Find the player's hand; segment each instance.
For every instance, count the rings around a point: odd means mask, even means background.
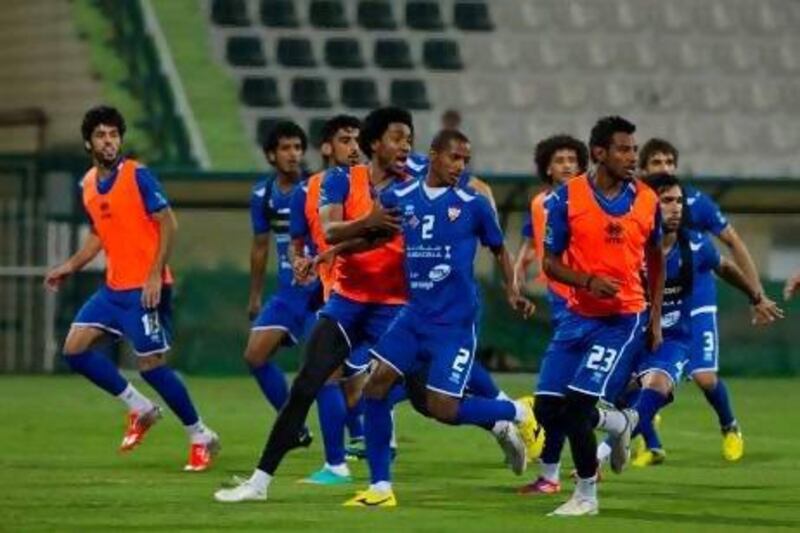
[[[75,272],[67,262],[49,271],[46,275],[43,283],[46,288],[54,292],[58,291],[61,285],[66,279]]]
[[[655,352],[663,344],[663,338],[661,322],[661,313],[659,309],[658,313],[651,311],[651,313],[647,329],[647,345],[651,352]]]
[[[784,287],[783,296],[785,301],[789,301],[800,289],[800,270],[798,270],[788,279]]]
[[[515,282],[507,291],[507,300],[512,309],[519,313],[526,320],[532,316],[535,311],[535,304],[530,300],[521,294],[519,287]]]
[[[248,305],[247,310],[248,317],[250,321],[254,320],[259,314],[261,310],[261,300],[259,295],[251,295],[249,301]]]
[[[303,285],[307,285],[313,282],[316,278],[316,273],[313,261],[307,257],[295,257],[292,264],[293,268],[294,279],[297,284]]]
[[[372,211],[366,216],[366,225],[369,230],[376,231],[380,233],[386,232],[394,234],[400,231],[402,220],[398,208],[385,208],[376,202],[373,207]]]
[[[590,276],[586,289],[594,296],[601,299],[614,298],[619,291],[621,284],[619,280],[614,279],[601,276]]]
[[[328,264],[332,263],[336,256],[335,249],[330,247],[329,249],[321,253],[314,257],[312,264],[313,267],[317,267],[322,264]]]
[[[142,306],[146,309],[153,309],[157,308],[161,300],[162,284],[162,277],[160,272],[158,273],[149,275],[142,290],[141,300]]]
[[[752,325],[768,325],[776,320],[784,318],[784,311],[773,301],[766,296],[762,296],[759,302],[751,306]]]

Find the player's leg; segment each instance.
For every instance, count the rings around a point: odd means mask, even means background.
[[[120,309],[111,302],[112,293],[104,288],[96,292],[81,309],[71,327],[63,348],[64,359],[73,371],[81,374],[101,389],[121,400],[128,408],[128,425],[121,444],[121,451],[129,451],[140,443],[148,430],[160,417],[160,409],[122,376],[114,363],[97,348],[110,337],[119,338],[122,334],[119,322]]]
[[[363,423],[364,407],[363,391],[367,381],[370,363],[371,359],[366,346],[362,346],[353,351],[346,361],[343,369],[344,379],[341,383],[347,406],[347,412],[345,422],[349,436],[346,452],[347,457],[351,459],[362,459],[366,457],[366,452],[364,440],[364,427]]]
[[[674,386],[671,376],[660,369],[653,369],[644,373],[641,377],[642,383],[642,389],[633,407],[639,415],[639,422],[633,433],[633,437],[641,433],[644,437],[647,449],[642,453],[638,454],[632,462],[634,466],[642,467],[661,463],[666,459],[666,455],[660,442],[654,432],[653,423],[655,417],[658,412],[672,401]]]

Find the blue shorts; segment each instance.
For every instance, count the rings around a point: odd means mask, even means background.
[[[537,395],[563,396],[571,390],[613,401],[625,388],[636,365],[638,357],[644,346],[648,312],[599,318],[583,317],[571,312],[564,314],[542,360],[536,392]]]
[[[367,345],[361,345],[352,350],[350,356],[345,360],[344,369],[344,378],[350,378],[362,374],[368,370],[371,359],[372,359]]]
[[[414,312],[412,308],[405,306],[378,343],[371,351],[374,356],[394,368],[400,375],[404,376],[417,370],[424,366],[428,366],[427,383],[428,389],[451,396],[462,397],[471,372],[477,345],[477,340],[475,324],[471,322],[460,325],[448,325],[434,324]]]
[[[283,344],[289,346],[299,343],[310,329],[316,318],[316,314],[320,301],[320,295],[315,291],[288,289],[280,289],[274,295],[267,300],[258,316],[253,322],[251,327],[251,331],[278,330],[286,332]]]
[[[119,291],[103,286],[93,294],[87,302],[82,306],[74,320],[72,326],[94,327],[105,331],[117,337],[123,337],[129,341],[137,355],[142,356],[159,354],[168,351],[172,333],[171,287],[167,286],[163,287],[159,306],[154,310],[146,310],[141,303],[141,289]]]
[[[373,346],[380,339],[399,312],[403,305],[393,305],[358,302],[334,293],[320,310],[319,315],[324,316],[338,323],[347,340],[352,354],[361,345]]]
[[[717,324],[717,316],[716,307],[712,310],[698,312],[693,311],[691,316],[692,334],[692,340],[688,363],[685,369],[686,375],[690,376],[697,372],[717,372],[719,368],[719,340]]]
[[[683,374],[684,369],[687,363],[690,347],[690,342],[672,339],[666,339],[655,353],[645,349],[643,353],[637,369],[637,378],[651,372],[659,372],[668,376],[672,381],[673,389],[677,387]]]

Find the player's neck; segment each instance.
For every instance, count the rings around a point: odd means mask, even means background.
[[[298,180],[296,177],[291,176],[278,172],[276,178],[276,182],[280,190],[286,192],[295,186]]]
[[[99,180],[104,180],[111,176],[114,170],[120,161],[120,159],[118,158],[108,165],[105,164],[99,160],[95,159],[93,163],[96,170],[96,175]]]
[[[676,232],[665,232],[662,239],[662,249],[665,254],[674,246],[677,241],[678,233]]]
[[[369,177],[370,183],[376,190],[380,190],[396,177],[386,169],[381,167],[374,159],[368,167],[369,171]]]
[[[597,191],[607,198],[613,198],[617,196],[625,185],[623,180],[617,180],[610,175],[606,170],[604,166],[600,165],[591,177]]]

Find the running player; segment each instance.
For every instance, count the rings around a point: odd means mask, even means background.
[[[269,134],[263,146],[264,156],[276,171],[275,175],[260,181],[254,186],[250,202],[253,237],[251,252],[250,285],[248,313],[253,322],[244,355],[245,361],[267,401],[279,412],[288,398],[288,387],[283,372],[272,359],[281,346],[290,346],[298,343],[303,336],[321,302],[321,288],[318,281],[303,285],[295,284],[289,252],[290,242],[289,230],[290,202],[302,176],[301,162],[307,147],[307,139],[304,131],[296,123],[280,121]],[[265,271],[272,237],[274,235],[277,258],[277,290],[261,307]],[[298,434],[295,445],[308,447],[313,439],[305,425]]]
[[[65,360],[72,370],[83,375],[98,387],[121,400],[128,407],[128,425],[119,450],[127,452],[139,445],[148,431],[161,418],[161,409],[126,380],[111,361],[94,349],[109,337],[128,339],[135,352],[140,375],[162,398],[181,421],[189,435],[190,452],[185,471],[204,471],[211,465],[212,457],[219,449],[219,438],[199,417],[184,383],[166,363],[171,335],[171,290],[173,278],[167,263],[174,240],[177,224],[167,199],[154,174],[139,162],[120,155],[126,128],[124,118],[114,107],[98,106],[87,111],[82,122],[83,145],[92,159],[92,167],[81,180],[83,206],[90,217],[92,230],[82,248],[65,262],[48,273],[44,282],[49,289],[57,290],[67,277],[79,271],[102,251],[106,260],[106,282],[80,309],[71,326],[63,348]]]
[[[503,236],[493,209],[484,197],[457,188],[457,181],[470,159],[470,145],[468,139],[458,131],[446,130],[438,134],[431,145],[431,162],[427,179],[402,186],[397,186],[382,195],[381,204],[399,210],[403,218],[406,275],[410,290],[410,300],[371,352],[378,360],[365,390],[367,452],[372,482],[368,489],[346,502],[345,506],[396,506],[396,499],[392,489],[390,472],[391,404],[387,397],[394,383],[422,365],[427,367],[427,412],[443,424],[469,424],[484,427],[502,427],[507,434],[507,446],[514,449],[520,469],[526,464],[525,447],[522,436],[531,433],[524,429],[518,432],[514,424],[534,425],[533,415],[528,402],[490,399],[464,395],[477,347],[476,323],[478,304],[473,267],[478,242],[491,249],[500,267],[510,305],[527,318],[533,310],[533,304],[521,296],[513,277],[512,260],[504,245]]]
[[[544,255],[544,238],[547,213],[546,203],[555,188],[562,186],[577,175],[585,173],[588,165],[588,151],[584,143],[568,135],[556,135],[543,140],[536,145],[534,159],[538,176],[545,184],[545,189],[535,196],[531,202],[528,217],[522,229],[523,240],[516,259],[515,277],[522,288],[527,283],[527,274],[531,264],[537,263],[538,269],[537,282],[547,286],[547,297],[550,307],[554,338],[561,336],[558,331],[560,320],[567,311],[567,301],[570,290],[569,286],[549,280],[543,273],[541,265]],[[565,438],[564,434],[556,429],[545,433],[545,444],[540,457],[540,472],[536,480],[519,488],[521,494],[543,493],[548,494],[560,492],[560,458]],[[549,391],[537,391],[537,395],[545,394]]]
[[[598,513],[596,444],[594,428],[609,432],[613,439],[612,468],[619,473],[629,458],[630,435],[637,422],[636,412],[599,409],[595,406],[601,397],[615,397],[618,391],[613,390],[619,376],[630,376],[638,352],[648,336],[651,347],[657,348],[661,341],[660,317],[664,275],[658,218],[658,199],[650,188],[635,180],[637,147],[634,136],[635,125],[620,117],[603,117],[592,128],[589,146],[592,160],[596,165],[594,172],[574,178],[556,192],[548,207],[543,268],[549,278],[572,287],[568,304],[571,313],[567,315],[543,360],[537,389],[536,416],[547,432],[560,431],[567,435],[578,476],[575,494],[551,514],[559,516],[591,515]],[[649,286],[647,292],[641,273],[646,270]],[[647,295],[651,297],[649,313]]]
[[[783,313],[774,302],[764,299],[757,286],[752,283],[732,261],[721,256],[706,235],[688,229],[682,224],[684,205],[683,191],[677,178],[669,174],[654,174],[644,179],[659,195],[663,234],[662,248],[666,259],[666,278],[661,322],[664,329],[664,343],[655,352],[645,353],[637,371],[637,376],[642,388],[633,406],[639,414],[639,424],[634,432],[644,434],[648,450],[633,459],[633,465],[644,466],[663,462],[665,454],[652,427],[653,419],[658,411],[671,402],[691,353],[692,329],[691,313],[693,301],[692,294],[699,276],[713,272],[732,286],[743,292],[750,300],[754,324],[767,324],[783,317]]]
[[[405,181],[405,163],[412,144],[413,125],[410,113],[402,109],[389,107],[374,110],[364,119],[358,145],[369,160],[369,164],[334,168],[326,172],[320,194],[320,218],[326,242],[331,245],[362,238],[372,249],[363,252],[337,256],[334,268],[333,293],[324,306],[306,344],[304,362],[292,386],[288,401],[277,418],[256,469],[251,476],[236,487],[217,491],[214,496],[217,501],[234,502],[266,499],[268,487],[285,454],[291,450],[312,402],[333,372],[340,367],[355,346],[364,343],[375,344],[407,298],[406,285],[403,273],[403,243],[400,234],[400,218],[396,211],[383,208],[375,199],[378,193],[396,183]]]
[[[722,435],[722,454],[727,461],[738,461],[744,454],[744,442],[740,427],[735,417],[726,385],[718,376],[719,358],[716,284],[712,272],[705,272],[698,275],[693,293],[692,324],[693,339],[690,358],[685,371],[700,388],[717,415]],[[728,247],[736,264],[752,283],[759,288],[759,292],[765,300],[772,302],[765,294],[756,268],[747,247],[713,200],[703,193],[691,187],[683,185],[687,218],[690,228],[700,232],[713,234]],[[663,172],[676,175],[679,153],[671,143],[661,139],[650,139],[642,148],[639,159],[639,168],[645,176]]]

